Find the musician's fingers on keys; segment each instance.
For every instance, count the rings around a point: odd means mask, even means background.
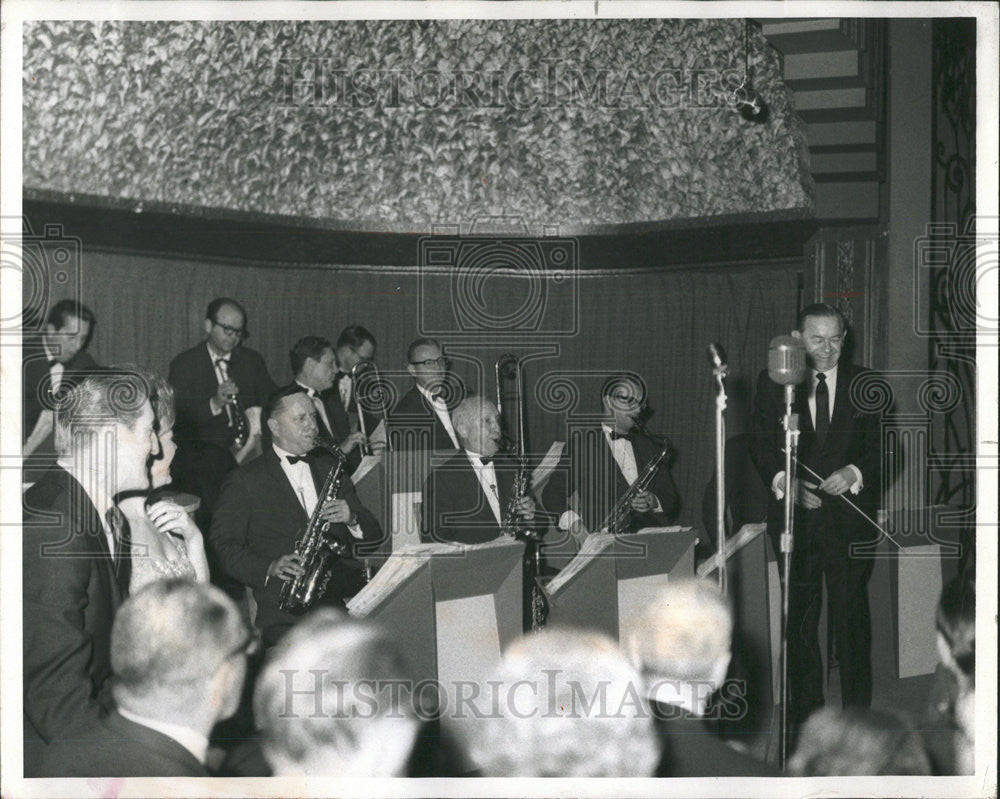
[[[655,506],[655,501],[651,493],[647,491],[640,491],[631,499],[631,506],[636,512],[643,513],[652,510]]]
[[[530,497],[524,496],[516,503],[516,508],[519,514],[524,518],[530,521],[534,518],[536,508],[534,500]]]
[[[342,499],[332,499],[325,504],[320,513],[321,519],[335,523],[350,523],[351,510],[346,500]]]

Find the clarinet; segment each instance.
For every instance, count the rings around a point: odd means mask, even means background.
[[[650,460],[643,471],[619,499],[604,521],[600,529],[614,535],[621,535],[627,532],[632,512],[631,502],[640,493],[646,490],[670,452],[670,445],[666,438],[648,433],[642,426],[636,423],[636,428],[644,435],[652,439],[659,439],[662,446],[661,450]]]

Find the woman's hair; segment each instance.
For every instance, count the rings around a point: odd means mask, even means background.
[[[973,686],[975,678],[975,576],[971,569],[964,574],[955,578],[946,585],[942,592],[937,609],[936,622],[937,629],[947,644],[950,653],[961,675]]]

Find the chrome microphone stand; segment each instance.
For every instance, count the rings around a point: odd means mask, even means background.
[[[795,475],[797,470],[797,451],[799,435],[799,415],[792,412],[794,385],[785,384],[785,414],[783,422],[785,433],[785,481],[784,504],[784,526],[780,539],[780,549],[782,557],[782,611],[781,640],[781,719],[779,765],[782,770],[786,764],[788,741],[788,711],[789,701],[788,678],[788,625],[790,582],[790,571],[793,546]]]
[[[713,373],[717,386],[715,424],[716,476],[716,524],[719,591],[725,596],[728,590],[727,577],[727,565],[725,523],[725,419],[724,413],[727,405],[727,396],[725,391],[724,380],[728,373],[728,366],[723,360],[720,349],[715,345],[710,345],[709,349],[713,364]]]

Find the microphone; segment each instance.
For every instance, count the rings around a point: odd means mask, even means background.
[[[721,345],[713,343],[708,344],[708,351],[710,359],[716,369],[722,368],[726,362],[726,355],[724,350]]]
[[[773,338],[769,344],[768,357],[768,374],[770,379],[777,384],[789,386],[802,382],[806,376],[806,354],[805,347],[801,340],[789,335],[780,335]]]

